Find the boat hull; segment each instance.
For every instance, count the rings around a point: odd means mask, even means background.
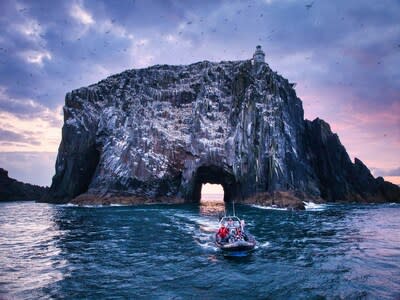
[[[227,256],[236,256],[240,257],[242,256],[246,256],[251,252],[254,250],[256,244],[255,241],[245,241],[239,240],[241,241],[237,241],[230,243],[222,243],[216,242],[217,247],[222,250],[224,255]]]

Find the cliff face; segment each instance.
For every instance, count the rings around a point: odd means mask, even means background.
[[[329,200],[346,200],[363,199],[377,195],[383,199],[389,199],[387,189],[399,199],[400,192],[380,179],[374,179],[362,162],[352,163],[337,136],[330,131],[329,125],[318,119],[312,122],[304,121],[302,104],[289,81],[273,72],[266,63],[253,64],[249,61],[211,63],[206,61],[186,66],[157,65],[146,69],[130,70],[110,77],[94,85],[76,90],[66,95],[62,139],[56,164],[56,171],[50,191],[43,200],[53,202],[65,202],[83,193],[120,196],[127,195],[154,199],[179,198],[188,201],[199,201],[201,186],[205,182],[221,184],[225,191],[225,201],[235,199],[239,201],[259,193],[289,190],[299,192],[310,197],[323,197]],[[371,181],[376,188],[370,189]]]
[[[4,170],[5,169],[0,168],[0,201],[25,200],[37,200],[41,198],[48,190],[48,188],[38,186],[24,183],[18,181],[8,176],[8,171]]]
[[[305,122],[305,138],[307,158],[318,179],[317,184],[321,193],[321,197],[329,201],[335,201],[340,200],[362,202],[386,202],[384,201],[396,202],[400,202],[400,191],[399,187],[391,183],[384,181],[382,177],[374,178],[367,167],[356,157],[353,165],[344,147],[340,142],[338,136],[331,131],[329,124],[318,118],[311,122],[307,120]]]

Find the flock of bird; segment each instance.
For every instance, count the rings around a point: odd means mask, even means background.
[[[188,20],[184,22],[185,26],[177,32],[177,36],[182,36],[188,32],[192,33],[190,27],[195,25],[197,21],[201,29],[198,33],[202,39],[207,34],[214,34],[218,32],[218,27],[207,25],[203,17],[200,17],[196,20]],[[88,64],[90,60],[96,59],[101,56],[105,51],[98,49],[98,45],[88,46],[86,51],[79,53],[78,59],[80,59],[84,64]],[[129,49],[125,45],[116,50],[111,38],[112,28],[105,28],[104,34],[104,38],[102,42],[102,47],[111,49],[114,54],[118,52],[126,54]],[[279,38],[280,34],[279,29],[272,28],[270,30],[262,32],[262,35],[258,37],[258,42],[268,41]],[[60,45],[52,44],[43,45],[53,50],[58,51],[63,51],[67,46],[69,47],[73,46],[70,40],[60,37],[59,44]],[[235,34],[240,30],[239,25],[235,23],[235,18],[224,17],[222,20],[226,24],[232,22],[232,30]],[[303,4],[307,12],[315,8],[315,1]],[[22,8],[17,11],[25,16],[29,15],[29,10],[26,8]],[[123,23],[119,23],[116,18],[112,18],[110,22],[112,26],[117,24],[124,27]],[[87,41],[80,37],[76,37],[75,42],[85,45]],[[6,47],[0,47],[0,51],[6,55],[12,54]],[[64,80],[60,83],[64,86],[72,84],[73,80],[72,79]],[[70,21],[64,18],[63,23],[66,27],[72,26]],[[36,72],[31,71],[26,75],[32,78],[39,74]],[[235,10],[236,15],[241,15],[244,13],[244,9]],[[261,12],[258,16],[259,18],[263,18],[267,15],[265,12]],[[7,60],[0,60],[1,65],[7,64]],[[159,19],[167,19],[166,15],[160,15]],[[16,86],[21,84],[21,80],[16,80],[15,82]],[[248,49],[241,49],[240,53],[248,52]],[[143,47],[144,44],[137,43],[136,47]],[[253,4],[248,4],[247,9],[253,8]],[[40,33],[40,38],[45,39],[44,35]],[[223,49],[223,53],[227,53],[227,49]],[[181,41],[177,39],[175,42],[177,44]],[[306,57],[307,60],[311,60],[311,57]],[[380,65],[382,61],[378,61],[377,64]],[[54,75],[55,74],[60,71],[53,71]],[[396,47],[400,48],[400,43]],[[39,71],[43,74],[44,70]],[[39,28],[41,25],[39,22],[38,24]],[[338,60],[335,64],[339,64]],[[82,78],[81,74],[78,78]],[[208,27],[208,31],[205,29]]]

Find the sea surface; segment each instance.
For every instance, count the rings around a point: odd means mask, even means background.
[[[308,210],[299,212],[277,210],[265,207],[236,205],[236,214],[246,220],[247,228],[256,238],[258,242],[257,248],[248,258],[225,258],[214,245],[211,240],[218,225],[218,215],[224,214],[224,204],[204,203],[196,205],[158,205],[136,206],[83,207],[42,204],[31,202],[8,202],[0,204],[0,299],[358,299],[400,299],[400,204],[368,205],[308,205]]]

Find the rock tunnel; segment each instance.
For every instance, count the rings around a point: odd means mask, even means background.
[[[238,198],[240,188],[238,183],[237,183],[233,174],[226,170],[222,168],[217,166],[212,165],[210,166],[202,166],[197,169],[193,177],[191,193],[188,196],[190,202],[199,203],[201,198],[201,193],[202,185],[206,183],[215,184],[220,184],[224,191],[224,202],[229,202],[234,199]]]

